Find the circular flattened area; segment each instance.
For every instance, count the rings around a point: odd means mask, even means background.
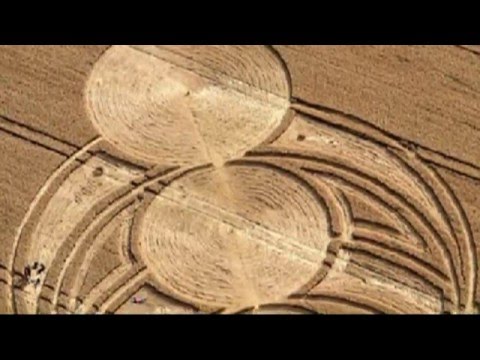
[[[89,116],[101,135],[121,151],[144,161],[177,165],[189,165],[203,163],[212,163],[219,165],[246,152],[268,138],[282,122],[289,107],[289,96],[288,77],[279,60],[266,46],[112,46],[95,65],[86,87],[86,100]]]
[[[139,234],[139,239],[143,260],[161,284],[169,289],[174,296],[195,304],[224,307],[245,307],[271,303],[283,300],[310,280],[322,266],[330,242],[326,209],[322,208],[313,192],[301,181],[268,168],[239,165],[201,171],[180,180],[169,186],[151,203],[144,216]]]

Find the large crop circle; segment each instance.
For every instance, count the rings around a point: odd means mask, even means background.
[[[162,285],[167,287],[175,295],[192,303],[230,307],[245,307],[271,303],[284,299],[307,283],[320,269],[325,258],[330,241],[327,215],[312,192],[302,183],[271,169],[261,167],[240,165],[201,171],[177,181],[165,189],[149,206],[143,218],[139,238],[145,263]]]
[[[212,163],[220,165],[231,159],[238,157],[263,141],[281,125],[289,107],[289,89],[288,78],[278,58],[265,46],[112,46],[99,60],[94,67],[86,88],[86,99],[89,114],[93,123],[103,137],[120,150],[141,160],[156,163],[179,165],[189,165],[201,163]]]

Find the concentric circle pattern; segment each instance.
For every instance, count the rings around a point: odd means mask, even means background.
[[[225,168],[205,170],[178,181],[163,191],[151,204],[145,215],[139,240],[142,245],[146,263],[163,284],[168,284],[169,290],[181,297],[197,303],[244,307],[265,304],[283,299],[309,281],[318,270],[325,256],[329,241],[327,216],[310,191],[300,184],[273,170],[259,167],[233,166]]]
[[[289,106],[288,80],[278,60],[264,47],[252,46],[240,51],[240,47],[230,46],[201,46],[190,52],[183,46],[113,46],[103,56],[94,68],[86,88],[86,100],[91,118],[100,133],[112,144],[127,154],[148,162],[178,165],[187,165],[203,163],[223,164],[227,160],[240,156],[246,151],[265,140],[281,123]]]

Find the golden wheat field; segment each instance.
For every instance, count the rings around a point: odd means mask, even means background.
[[[480,45],[439,46],[153,45],[1,46],[0,56],[0,314],[472,314],[480,311]]]

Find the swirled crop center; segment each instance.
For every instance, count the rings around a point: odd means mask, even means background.
[[[86,87],[86,97],[88,112],[96,128],[109,142],[122,151],[143,161],[181,165],[189,165],[208,162],[220,165],[233,158],[237,157],[263,141],[281,124],[289,106],[289,89],[287,77],[279,59],[265,46],[112,46],[95,65]]]
[[[248,307],[281,301],[306,284],[321,268],[330,240],[326,213],[310,190],[299,182],[271,169],[252,166],[228,166],[223,168],[204,170],[179,180],[168,187],[150,204],[143,219],[138,239],[144,261],[162,285],[168,288],[175,296],[192,303],[226,307]]]

